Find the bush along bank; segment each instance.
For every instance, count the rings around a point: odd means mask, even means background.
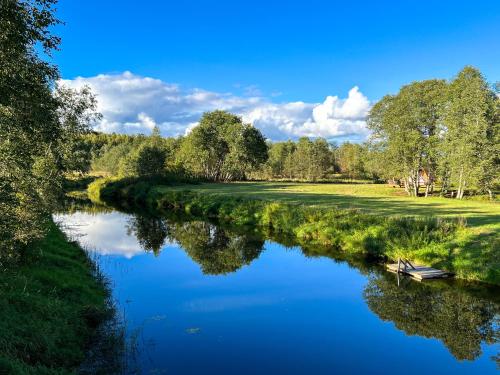
[[[454,219],[434,217],[391,217],[368,214],[355,210],[326,208],[246,198],[235,196],[231,197],[214,194],[203,194],[189,190],[170,189],[147,180],[142,180],[129,184],[122,180],[110,179],[100,179],[89,185],[89,197],[93,200],[129,208],[146,208],[156,210],[182,212],[193,216],[214,219],[236,225],[254,225],[272,231],[292,236],[299,244],[331,246],[350,254],[355,254],[378,260],[395,260],[400,257],[453,272],[459,278],[500,284],[497,244],[493,241],[486,241],[486,248],[477,248],[478,240],[466,226],[465,220],[461,218]]]
[[[101,345],[106,339],[117,340],[109,345],[119,344],[118,336],[111,338],[114,333],[109,332],[109,338],[96,339],[104,325],[114,319],[114,309],[109,302],[109,289],[94,263],[76,243],[69,241],[55,224],[51,222],[49,230],[45,238],[32,246],[27,253],[27,257],[18,264],[10,266],[0,272],[0,374],[71,374],[82,369],[81,365],[86,359],[89,346],[97,342]],[[102,372],[95,367],[92,373],[112,373]],[[94,365],[87,362],[86,367]]]

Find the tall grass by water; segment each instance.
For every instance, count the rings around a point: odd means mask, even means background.
[[[263,199],[254,194],[240,194],[236,184],[226,184],[224,189],[218,190],[210,185],[165,187],[147,180],[130,181],[103,179],[95,182],[89,186],[89,195],[92,199],[125,206],[147,208],[157,210],[182,212],[193,216],[210,218],[238,225],[254,225],[263,229],[293,236],[299,244],[329,246],[339,249],[349,254],[355,254],[378,260],[394,260],[401,257],[456,273],[459,278],[483,281],[500,285],[500,266],[497,236],[482,236],[467,227],[466,219],[458,217],[383,215],[374,210],[370,213],[358,208],[339,208],[334,206],[303,204],[293,201],[286,194],[284,199]]]

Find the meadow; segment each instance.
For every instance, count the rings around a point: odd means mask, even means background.
[[[273,182],[235,182],[233,183],[211,183],[196,185],[183,185],[162,188],[170,190],[183,190],[188,189],[195,192],[234,196],[236,195],[251,198],[256,198],[269,201],[277,201],[325,208],[358,209],[365,213],[378,215],[393,216],[413,216],[464,217],[471,228],[479,228],[483,231],[500,231],[500,202],[493,202],[485,200],[475,200],[467,199],[461,200],[437,197],[410,197],[406,195],[403,189],[385,184],[368,184],[364,183],[348,184]]]

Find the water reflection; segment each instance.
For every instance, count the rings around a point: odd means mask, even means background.
[[[361,293],[367,306],[380,320],[392,322],[397,329],[407,335],[438,339],[457,360],[475,360],[481,356],[485,345],[491,346],[500,343],[499,323],[500,307],[498,300],[498,288],[470,287],[463,283],[443,282],[420,283],[406,279],[399,285],[395,276],[359,259],[343,257],[339,250],[303,247],[302,252],[305,257],[329,258],[340,264],[347,264],[363,276],[367,283],[350,298],[361,300]],[[128,258],[151,251],[156,256],[166,249],[166,245],[180,247],[201,269],[204,275],[228,275],[255,261],[263,253],[267,236],[257,232],[220,226],[213,223],[196,220],[187,221],[174,217],[159,217],[139,214],[127,215],[116,212],[96,214],[77,212],[60,218],[67,224],[75,226],[93,248],[101,249],[101,254],[121,254]],[[190,299],[188,313],[210,313],[223,311],[221,299],[228,299],[242,308],[276,304],[275,297],[263,304],[260,300],[267,298],[265,292],[255,289],[253,278],[250,282],[251,299],[248,295],[220,295],[216,293],[212,296],[202,295],[202,289],[189,289],[189,293],[201,293]],[[290,284],[290,300],[299,293],[300,285]],[[277,272],[276,264],[266,263],[270,266],[260,275]],[[325,285],[307,284],[309,294],[314,295],[315,290]],[[306,261],[302,257],[297,270],[307,272]],[[351,308],[347,304],[338,306],[339,310]],[[287,247],[294,244],[285,238],[284,243]],[[328,272],[336,272],[329,262]],[[318,274],[318,282],[328,279]],[[294,277],[305,282],[297,272]],[[266,288],[273,288],[273,278],[270,283]],[[344,288],[338,283],[331,288]],[[273,237],[273,241],[280,243],[279,237]],[[313,303],[314,298],[303,304]],[[497,356],[492,359],[499,363]]]
[[[249,264],[258,257],[263,249],[264,241],[260,236],[254,234],[240,233],[223,228],[212,223],[201,221],[174,221],[159,217],[134,215],[130,218],[127,225],[128,233],[134,235],[142,249],[146,251],[152,251],[157,257],[167,238],[169,242],[179,244],[194,261],[199,264],[204,274],[216,275],[234,272],[243,266]]]
[[[386,321],[392,321],[398,329],[403,331],[407,334],[440,339],[457,360],[473,360],[482,354],[481,343],[493,344],[499,342],[499,320],[500,306],[492,301],[472,295],[458,288],[453,288],[445,284],[423,284],[410,280],[399,287],[393,274],[379,274],[370,276],[364,291],[364,297],[370,309],[380,318]]]
[[[130,259],[134,256],[145,253],[142,246],[133,232],[128,229],[129,218],[118,212],[95,213],[89,212],[76,212],[71,214],[63,214],[55,215],[55,221],[62,223],[64,231],[72,237],[76,237],[84,248],[87,248],[101,255],[119,255]]]
[[[500,335],[498,330],[500,309],[498,304],[490,300],[480,298],[446,284],[423,284],[406,279],[401,286],[393,275],[371,270],[363,295],[368,306],[381,320],[392,321],[398,329],[409,335],[416,335],[440,340],[457,360],[473,360],[482,354],[481,343],[494,344],[500,342]],[[132,229],[143,249],[158,252],[167,237],[172,242],[178,243],[195,262],[199,264],[204,274],[218,275],[234,272],[258,258],[264,247],[264,239],[255,233],[237,233],[208,222],[198,221],[178,222],[164,219],[136,216],[130,222]],[[309,249],[304,253],[308,256],[323,256],[330,257],[338,261],[339,254],[328,249],[316,248],[313,255]],[[358,261],[363,267],[366,272],[366,264]]]
[[[136,237],[138,243],[143,250],[153,252],[155,256],[158,256],[162,248],[169,233],[169,228],[166,220],[158,217],[150,216],[132,216],[127,223],[127,233]]]
[[[211,223],[200,221],[191,221],[193,222],[170,223],[169,228],[169,238],[173,241],[179,243],[182,247],[193,260],[199,264],[204,274],[209,274],[214,275],[234,272],[243,266],[249,264],[260,255],[263,249],[264,241],[260,236],[254,234],[242,233],[237,233],[220,227]]]

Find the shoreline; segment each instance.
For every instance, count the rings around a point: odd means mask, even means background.
[[[388,217],[364,213],[356,209],[314,207],[298,204],[239,196],[236,188],[232,196],[196,192],[196,185],[184,185],[173,188],[163,185],[156,180],[122,179],[98,179],[88,186],[89,198],[94,201],[126,207],[145,208],[158,211],[171,211],[184,213],[192,216],[218,220],[236,225],[253,225],[291,236],[300,244],[327,246],[335,248],[350,254],[360,255],[370,259],[387,261],[401,256],[428,266],[439,268],[456,274],[456,278],[500,285],[500,271],[492,262],[495,258],[495,243],[487,244],[492,246],[491,253],[481,253],[482,263],[472,264],[465,262],[469,256],[469,245],[478,241],[474,232],[467,227],[461,218],[420,217]]]
[[[50,374],[72,373],[78,370],[85,372],[80,366],[93,367],[89,362],[89,351],[95,343],[101,341],[118,342],[117,332],[104,327],[115,318],[115,311],[110,299],[111,292],[106,280],[98,269],[96,264],[80,246],[66,236],[55,222],[51,221],[46,236],[28,249],[26,259],[4,270],[0,276],[2,287],[0,294],[0,329],[3,337],[0,341],[0,372],[15,374],[37,373]]]

